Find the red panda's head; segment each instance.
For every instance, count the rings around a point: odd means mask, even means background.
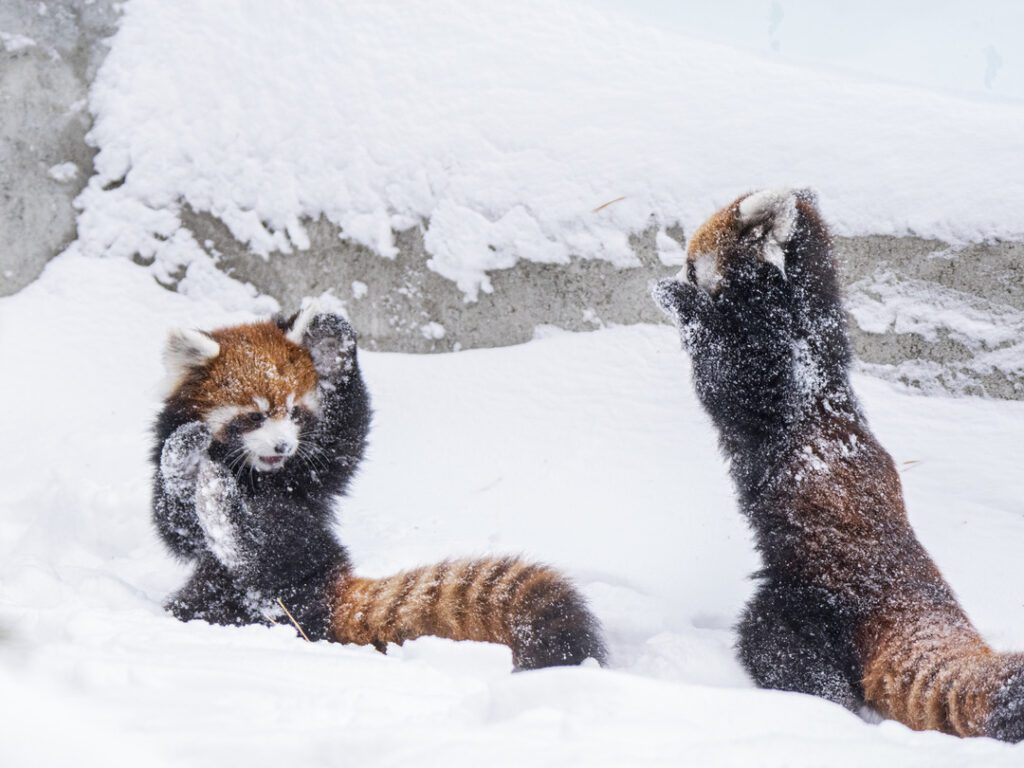
[[[688,245],[688,257],[681,278],[703,289],[713,295],[717,293],[722,283],[746,259],[753,259],[772,266],[786,276],[786,248],[795,231],[798,216],[817,218],[813,193],[807,189],[765,189],[741,196],[714,214],[695,231]]]
[[[301,329],[285,331],[271,320],[209,331],[178,330],[171,333],[164,354],[165,364],[174,383],[171,397],[179,402],[194,419],[204,421],[215,441],[226,449],[229,464],[246,465],[258,471],[272,471],[280,468],[299,450],[301,430],[318,414],[317,376],[310,352],[301,345]]]

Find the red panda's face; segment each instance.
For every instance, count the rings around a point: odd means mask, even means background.
[[[273,323],[265,322],[228,328],[204,334],[196,331],[179,332],[170,339],[167,357],[170,370],[177,361],[180,371],[176,396],[182,399],[197,418],[206,424],[230,467],[236,470],[246,466],[262,473],[279,469],[300,450],[303,430],[309,428],[318,415],[317,378],[310,352],[293,342]]]

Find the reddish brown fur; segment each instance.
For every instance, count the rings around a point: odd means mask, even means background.
[[[373,645],[382,651],[390,643],[400,644],[428,634],[453,639],[501,643],[510,646],[518,667],[523,628],[529,620],[572,593],[573,587],[557,572],[545,566],[525,563],[516,558],[447,561],[379,579],[359,578],[346,573],[338,582],[333,611],[334,637],[340,642]]]
[[[315,388],[317,377],[312,358],[308,350],[290,341],[275,323],[267,321],[219,329],[208,334],[220,345],[220,354],[197,370],[181,384],[180,393],[200,418],[218,407],[232,405],[252,409],[256,397],[266,398],[270,405],[268,415],[272,417],[285,415],[289,394],[298,399]]]
[[[698,254],[716,252],[721,253],[727,251],[727,246],[735,241],[738,235],[737,220],[739,203],[748,195],[742,195],[730,204],[722,208],[706,220],[694,233],[688,245],[689,260],[693,260]]]
[[[826,452],[816,458],[827,462],[827,472],[806,472],[787,502],[805,532],[792,559],[803,567],[802,578],[836,593],[846,592],[855,597],[876,593],[883,595],[876,609],[862,620],[854,641],[863,666],[862,683],[866,703],[884,715],[917,730],[931,729],[962,736],[985,736],[991,698],[1023,664],[1020,656],[994,654],[976,631],[947,586],[940,572],[915,537],[906,515],[899,476],[891,458],[864,425],[822,418],[819,432],[808,437],[807,444],[824,446]],[[847,457],[828,450],[855,434],[859,449]]]
[[[919,730],[932,729],[963,736],[987,735],[985,724],[990,713],[990,699],[1020,664],[1020,659],[994,653],[979,636],[956,603],[931,606],[917,615],[896,612],[876,614],[862,628],[858,642],[866,659],[863,680],[866,701],[884,715]]]

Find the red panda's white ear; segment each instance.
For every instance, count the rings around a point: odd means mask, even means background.
[[[191,329],[174,329],[168,336],[163,355],[163,361],[169,378],[179,379],[191,369],[207,362],[217,357],[220,352],[220,345],[206,333]]]
[[[295,316],[286,332],[286,338],[296,344],[301,346],[307,329],[314,317],[323,311],[319,301],[315,299],[311,299],[306,302],[298,314]]]
[[[744,227],[762,226],[765,236],[763,259],[777,268],[785,276],[785,260],[784,249],[795,231],[797,215],[797,201],[814,194],[808,190],[797,190],[788,188],[765,189],[752,194],[740,201],[737,214],[740,224]]]

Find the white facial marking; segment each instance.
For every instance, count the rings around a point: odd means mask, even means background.
[[[694,268],[695,278],[697,285],[710,293],[715,292],[718,288],[722,278],[718,268],[716,255],[712,252],[701,252],[692,261]]]
[[[206,424],[212,434],[216,435],[222,431],[231,421],[243,412],[243,409],[237,406],[221,406],[214,409],[208,413],[205,419]]]
[[[299,400],[299,404],[315,415],[320,415],[320,401],[318,393],[316,390],[310,390],[303,395]]]
[[[267,413],[270,409],[270,405],[269,401],[265,398],[257,396],[253,398],[255,404],[259,410],[263,413]]]

